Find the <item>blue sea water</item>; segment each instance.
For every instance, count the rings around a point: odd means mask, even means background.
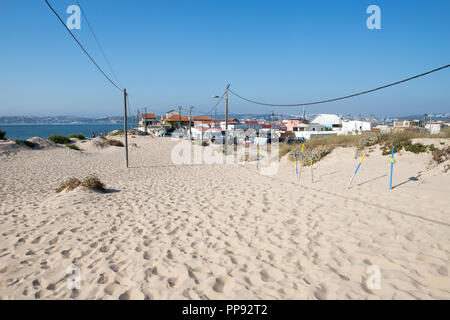
[[[36,125],[32,124],[28,125],[22,125],[0,124],[0,130],[6,131],[6,138],[24,140],[33,137],[38,137],[47,138],[52,135],[56,134],[61,135],[68,135],[74,133],[79,133],[84,134],[86,138],[90,138],[93,132],[97,136],[99,132],[109,132],[113,130],[123,130],[123,124],[59,124],[49,125],[45,124],[41,125]]]

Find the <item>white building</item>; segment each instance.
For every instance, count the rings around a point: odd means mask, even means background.
[[[321,137],[333,135],[336,135],[337,133],[329,130],[327,131],[325,126],[317,123],[310,123],[308,124],[300,124],[297,126],[293,127],[293,132],[296,138],[303,138],[307,140],[316,137]]]
[[[352,120],[348,120],[350,121],[343,121],[341,130],[342,134],[360,134],[364,131],[370,131],[372,127],[372,123],[368,121]]]
[[[432,134],[438,134],[444,126],[444,123],[442,122],[426,122],[425,125],[425,129],[431,133]]]
[[[320,114],[314,118],[311,122],[312,123],[320,124],[326,127],[327,128],[334,130],[341,130],[342,124],[342,117],[340,117],[334,114]]]
[[[209,127],[198,126],[196,127],[192,127],[191,130],[191,137],[196,140],[210,140],[212,136],[221,136],[222,134],[220,129],[219,128]]]

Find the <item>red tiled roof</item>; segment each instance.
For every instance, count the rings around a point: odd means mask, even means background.
[[[154,113],[143,113],[142,116],[143,119],[155,119],[156,117]]]
[[[195,121],[211,121],[211,117],[209,116],[196,116],[192,119]]]
[[[180,118],[180,116],[176,114],[177,115],[173,115],[166,119],[168,121],[179,121],[179,120],[183,122],[188,122],[190,121],[189,117],[185,116],[181,116]],[[164,116],[163,119],[165,118]]]

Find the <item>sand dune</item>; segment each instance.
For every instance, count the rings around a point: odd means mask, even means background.
[[[346,185],[357,163],[356,150],[340,148],[314,166],[314,183],[311,182],[310,168],[303,168],[299,183],[292,164],[282,159],[276,176],[261,176],[253,163],[242,165],[173,165],[170,160],[171,148],[178,142],[163,138],[136,137],[128,139],[137,146],[130,148],[130,169],[124,168],[123,147],[102,148],[92,141],[77,144],[85,151],[58,148],[26,149],[0,154],[0,298],[5,299],[327,299],[450,299],[450,235],[450,177],[447,163],[434,165],[429,154],[400,153],[395,169],[394,190],[388,191],[389,164],[378,149],[369,153],[350,189]],[[81,188],[56,195],[55,190],[62,180],[74,176],[81,178],[94,172],[107,185],[107,192],[100,193]],[[73,276],[67,271],[72,264],[80,269],[80,289],[68,290],[67,283]],[[379,268],[381,277],[379,290],[368,286],[371,265]]]

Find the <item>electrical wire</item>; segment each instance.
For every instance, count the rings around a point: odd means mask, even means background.
[[[110,83],[120,91],[122,91],[122,90],[115,82],[111,80],[90,55],[83,46],[74,35],[63,21],[56,11],[53,8],[48,1],[49,0],[45,0],[45,1],[48,6],[57,17],[62,24],[63,24],[65,28],[76,42],[79,46],[89,58],[91,61],[96,67]]]
[[[369,93],[383,89],[393,86],[427,75],[444,69],[449,67],[450,65],[447,65],[440,67],[424,73],[402,80],[379,87],[361,92],[341,97],[330,99],[312,102],[291,104],[281,104],[267,103],[255,101],[244,97],[229,89],[230,92],[237,97],[248,102],[260,105],[267,106],[287,107],[304,106],[320,104],[332,102],[340,100],[346,99],[365,94]]]
[[[109,60],[94,31],[90,23],[85,10],[82,7],[79,1],[80,0],[76,0],[77,3],[80,8],[82,15],[88,26],[103,56],[109,67],[111,72],[115,79],[120,85],[121,83],[116,74]]]

